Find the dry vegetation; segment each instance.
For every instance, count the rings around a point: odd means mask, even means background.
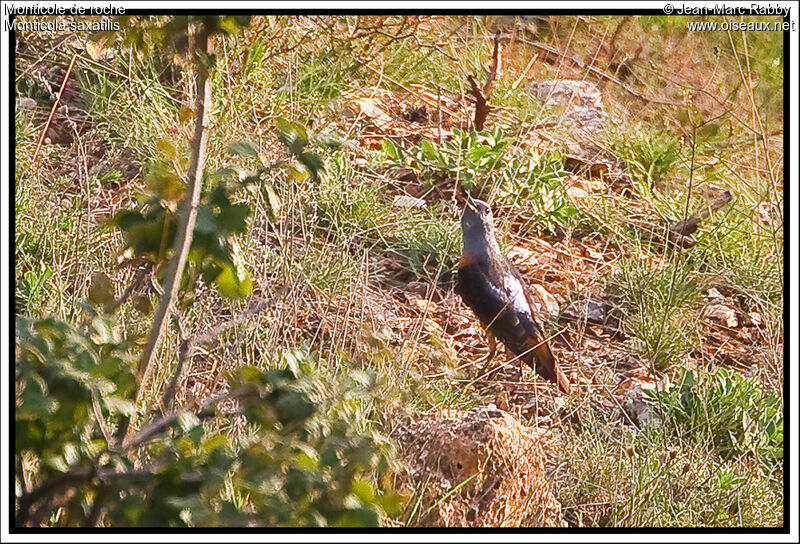
[[[257,17],[241,32],[218,41],[208,172],[234,162],[276,164],[292,156],[275,131],[278,118],[306,125],[315,151],[325,162],[320,178],[277,167],[261,186],[240,195],[253,209],[245,234],[236,238],[235,254],[252,274],[252,297],[232,302],[202,283],[159,351],[159,368],[148,386],[146,403],[162,397],[176,369],[180,340],[214,329],[256,305],[254,315],[198,349],[178,378],[175,401],[184,406],[227,391],[226,373],[241,365],[276,367],[286,352],[311,352],[322,383],[359,370],[372,374],[378,383],[360,407],[361,424],[395,439],[410,469],[396,481],[407,497],[405,512],[385,524],[468,525],[561,525],[577,526],[775,526],[783,524],[783,40],[779,33],[688,33],[681,17]],[[18,315],[78,321],[95,272],[106,271],[118,297],[129,291],[116,320],[121,335],[144,334],[157,294],[149,272],[119,253],[124,239],[108,222],[147,191],[151,164],[188,146],[195,90],[175,57],[163,51],[147,55],[121,41],[98,45],[82,36],[19,35],[16,47],[16,298]],[[538,295],[553,348],[575,387],[569,399],[512,363],[485,380],[473,365],[487,350],[480,326],[453,292],[453,275],[460,250],[459,207],[464,190],[491,202],[506,251]],[[482,85],[492,67],[497,78],[484,90],[490,107],[483,131],[474,133],[475,95],[469,75]],[[73,54],[78,57],[40,151],[37,142]],[[233,156],[225,145],[249,141],[260,157]],[[675,225],[698,212],[702,218],[694,231]],[[500,31],[499,63],[491,62]],[[722,197],[720,209],[702,212]]]

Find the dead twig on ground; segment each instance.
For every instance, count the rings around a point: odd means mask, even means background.
[[[468,75],[467,78],[471,88],[471,93],[475,99],[476,108],[473,122],[473,126],[476,131],[483,130],[486,119],[491,108],[488,103],[492,88],[498,74],[502,71],[501,58],[501,51],[502,45],[507,39],[498,31],[494,37],[494,46],[492,60],[485,84],[480,88],[476,83],[473,75]]]
[[[57,108],[60,103],[63,93],[69,79],[78,56],[76,53],[72,58],[63,78],[62,83],[55,101],[52,106],[48,117],[39,139],[32,159],[35,161],[38,156],[39,151],[48,131]]]

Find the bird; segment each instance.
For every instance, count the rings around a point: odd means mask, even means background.
[[[485,331],[489,349],[486,359],[486,367],[496,355],[496,341],[500,340],[510,352],[536,371],[542,377],[556,384],[563,393],[570,394],[570,382],[561,369],[548,343],[532,302],[532,296],[520,273],[502,253],[497,242],[491,208],[486,202],[468,196],[461,218],[463,238],[463,252],[459,261],[455,289],[467,306],[474,312]]]

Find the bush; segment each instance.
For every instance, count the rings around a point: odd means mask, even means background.
[[[155,420],[123,442],[128,420],[133,414],[136,383],[130,342],[118,340],[110,318],[95,315],[86,330],[50,318],[39,321],[18,320],[15,407],[16,522],[18,526],[48,524],[83,527],[97,525],[150,527],[185,526],[378,526],[382,516],[399,514],[400,498],[391,488],[391,447],[384,438],[359,423],[360,398],[370,393],[366,376],[324,384],[311,374],[310,355],[301,353],[284,356],[283,368],[265,370],[242,366],[229,381],[229,392],[194,411],[183,409]],[[236,421],[249,429],[234,441],[221,431]]]

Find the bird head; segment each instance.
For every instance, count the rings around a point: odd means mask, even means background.
[[[480,200],[473,199],[468,196],[464,210],[462,214],[461,221],[465,251],[470,251],[475,252],[480,251],[495,250],[499,251],[494,234],[493,219],[491,209],[487,203]]]
[[[490,207],[486,202],[475,199],[468,195],[465,207],[462,214],[461,221],[462,228],[464,232],[469,232],[479,230],[488,233],[491,229],[493,222],[492,212]]]

